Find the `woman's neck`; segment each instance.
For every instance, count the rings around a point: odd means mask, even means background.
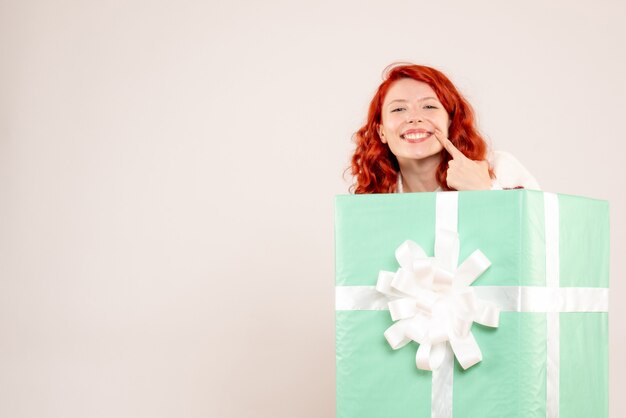
[[[441,160],[441,153],[420,160],[408,159],[399,160],[400,169],[402,181],[402,187],[404,192],[431,192],[440,187],[436,178],[436,172]]]

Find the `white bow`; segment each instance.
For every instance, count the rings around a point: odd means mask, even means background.
[[[456,232],[441,229],[437,231],[435,245],[435,257],[428,257],[422,248],[413,241],[407,240],[396,249],[395,256],[401,267],[395,272],[380,271],[376,289],[387,296],[389,300],[388,304],[392,319],[396,322],[387,329],[384,334],[389,344],[394,350],[402,347],[412,340],[419,344],[416,356],[417,368],[425,370],[436,370],[442,364],[448,340],[460,365],[466,369],[482,360],[482,353],[471,331],[472,322],[491,327],[498,327],[500,310],[495,304],[477,298],[471,285],[492,264],[480,250],[476,250],[458,267],[459,239]]]

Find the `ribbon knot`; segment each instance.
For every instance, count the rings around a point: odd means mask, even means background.
[[[376,289],[388,297],[388,307],[394,324],[385,331],[384,335],[393,350],[403,347],[412,340],[420,344],[416,354],[416,367],[425,370],[437,370],[443,361],[448,342],[462,368],[467,369],[482,360],[482,353],[470,329],[474,322],[491,327],[497,327],[499,322],[499,308],[493,303],[477,298],[471,285],[492,264],[480,250],[475,250],[462,264],[458,265],[460,243],[457,232],[439,229],[436,236],[434,257],[428,257],[423,249],[413,241],[407,240],[396,249],[395,256],[400,266],[396,272],[380,271]]]

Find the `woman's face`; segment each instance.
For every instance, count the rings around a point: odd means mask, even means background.
[[[436,127],[447,137],[450,122],[448,114],[433,90],[428,84],[410,78],[406,78],[394,82],[388,91],[383,103],[381,124],[379,128],[379,135],[384,143],[387,143],[392,152],[400,161],[404,159],[419,160],[439,154],[443,148],[433,133]]]

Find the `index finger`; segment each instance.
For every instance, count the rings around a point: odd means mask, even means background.
[[[435,136],[439,141],[444,148],[449,152],[453,159],[458,158],[466,157],[459,149],[455,147],[455,145],[437,128],[435,128]]]

